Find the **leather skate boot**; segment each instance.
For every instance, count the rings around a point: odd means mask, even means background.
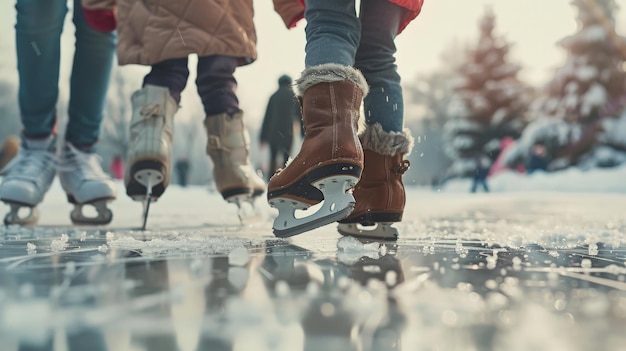
[[[355,208],[350,215],[339,222],[338,231],[344,235],[380,240],[397,240],[398,232],[391,224],[402,220],[406,197],[402,177],[410,165],[409,161],[402,158],[412,150],[413,142],[410,130],[406,129],[402,132],[385,132],[378,123],[367,127],[364,133],[360,136],[364,150],[364,169],[361,179],[355,188],[354,195],[356,202]]]
[[[249,152],[249,135],[244,126],[242,110],[232,114],[224,113],[205,117],[204,125],[208,135],[208,139],[206,151],[213,161],[213,174],[217,189],[226,201],[240,205],[244,201],[249,201],[261,195],[265,190],[265,183],[257,174],[250,163]]]
[[[368,92],[367,82],[359,71],[351,67],[334,64],[326,64],[307,68],[296,82],[297,86],[297,94],[301,103],[305,135],[299,154],[283,169],[277,171],[270,180],[268,187],[268,202],[280,212],[273,225],[275,235],[282,237],[292,236],[336,221],[348,215],[354,206],[354,197],[349,192],[359,180],[363,166],[363,151],[357,135],[360,108],[363,98]],[[296,218],[295,209],[306,209],[323,201],[324,202],[317,212],[306,217]]]
[[[173,117],[178,109],[178,105],[169,92],[168,88],[151,85],[147,85],[134,93],[131,99],[133,110],[130,126],[130,145],[128,155],[128,164],[125,175],[126,194],[136,200],[144,200],[151,186],[150,197],[155,200],[162,195],[169,183],[171,161],[173,130]]]

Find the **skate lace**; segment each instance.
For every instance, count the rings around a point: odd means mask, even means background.
[[[89,180],[106,178],[107,177],[101,167],[101,158],[99,155],[90,153],[82,152],[69,145],[63,155],[57,169],[62,172],[67,172],[74,171],[79,173],[81,179]]]
[[[7,174],[7,178],[27,180],[37,183],[41,175],[49,169],[54,169],[56,166],[56,158],[54,153],[48,151],[24,149],[20,150],[18,155],[6,168],[3,173]]]

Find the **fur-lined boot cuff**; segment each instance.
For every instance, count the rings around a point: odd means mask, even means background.
[[[367,126],[360,136],[361,141],[363,148],[371,150],[379,154],[392,156],[398,153],[405,155],[408,155],[411,151],[414,144],[414,140],[409,129],[405,127],[402,132],[385,132],[380,124],[377,123],[372,125]]]
[[[362,91],[364,97],[368,94],[369,88],[366,80],[360,71],[352,67],[338,64],[323,64],[321,65],[307,67],[302,73],[299,79],[296,80],[295,85],[295,91],[298,96],[302,96],[308,88],[316,84],[324,82],[332,82],[348,80],[356,84]]]

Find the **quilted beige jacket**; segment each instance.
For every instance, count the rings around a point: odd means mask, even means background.
[[[131,64],[150,65],[168,59],[185,57],[193,53],[199,56],[222,55],[237,57],[240,65],[251,63],[256,59],[256,34],[253,19],[254,14],[252,0],[82,0],[84,7],[90,9],[116,9],[118,20],[118,60],[120,65]]]

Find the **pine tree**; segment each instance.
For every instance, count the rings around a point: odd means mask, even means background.
[[[541,144],[548,146],[549,169],[555,170],[578,164],[585,167],[612,166],[621,163],[626,156],[613,151],[621,149],[626,152],[625,134],[615,135],[616,130],[623,130],[626,117],[619,119],[626,104],[626,75],[624,71],[624,62],[626,50],[625,40],[615,34],[614,12],[618,9],[614,0],[573,0],[572,4],[578,9],[578,29],[576,33],[561,40],[558,45],[567,51],[568,57],[566,63],[556,71],[553,78],[546,87],[544,95],[536,102],[533,111],[536,120],[531,123],[520,140],[520,156],[527,159],[531,157],[531,151],[534,145]]]
[[[510,49],[509,43],[494,34],[496,18],[489,8],[479,22],[480,37],[476,46],[468,52],[467,59],[458,69],[461,79],[455,90],[457,94],[455,118],[445,125],[446,151],[456,161],[450,170],[451,176],[467,176],[473,173],[478,158],[486,157],[493,161],[500,153],[501,138],[510,137],[518,137],[524,125],[524,112],[527,106],[529,88],[517,78],[520,66],[509,62],[507,56]]]

